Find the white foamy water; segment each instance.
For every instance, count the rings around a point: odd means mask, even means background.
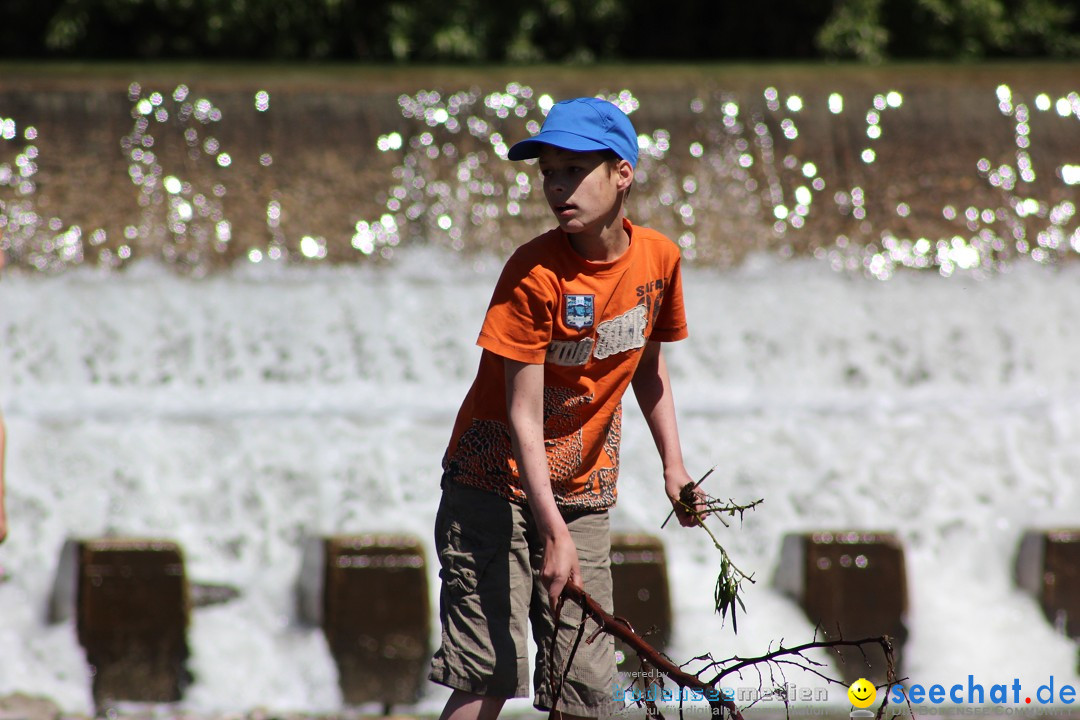
[[[335,710],[341,705],[333,664],[319,632],[298,623],[294,597],[304,535],[406,530],[427,543],[433,608],[438,588],[430,537],[438,496],[439,462],[453,417],[480,357],[473,344],[500,262],[467,263],[456,257],[414,248],[388,266],[303,269],[254,266],[201,281],[182,279],[149,264],[117,276],[83,270],[52,278],[10,274],[0,279],[0,398],[9,430],[7,473],[10,538],[0,549],[0,563],[11,577],[0,585],[0,694],[18,691],[49,695],[69,711],[90,711],[89,679],[72,623],[50,625],[44,620],[61,547],[67,538],[114,534],[173,538],[182,544],[191,580],[233,584],[243,595],[231,603],[194,610],[190,635],[194,681],[183,704],[195,710]],[[896,532],[906,548],[911,600],[905,672],[921,684],[1022,682],[1029,691],[1049,680],[1077,685],[1077,646],[1054,632],[1033,600],[1014,587],[1011,573],[1021,534],[1027,528],[1080,525],[1080,362],[1080,268],[1022,267],[987,280],[904,273],[887,282],[836,274],[820,263],[755,261],[733,272],[688,268],[685,281],[692,337],[668,349],[685,449],[692,475],[719,466],[706,485],[717,496],[766,501],[741,527],[720,534],[739,566],[757,574],[737,636],[710,611],[718,557],[703,532],[659,527],[666,513],[656,453],[632,399],[628,399],[616,529],[661,533],[667,544],[676,617],[673,657],[757,655],[782,638],[790,645],[809,640],[814,632],[799,608],[771,585],[785,532],[861,527]],[[418,710],[437,710],[446,694],[431,686]]]

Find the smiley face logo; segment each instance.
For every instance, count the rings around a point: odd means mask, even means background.
[[[876,697],[876,689],[874,685],[864,678],[860,678],[849,687],[848,696],[851,703],[858,708],[866,708],[873,703]]]

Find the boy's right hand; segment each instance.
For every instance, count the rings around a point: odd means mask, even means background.
[[[543,561],[540,574],[540,579],[547,591],[551,609],[554,612],[558,605],[559,599],[566,584],[570,581],[581,586],[581,575],[577,550],[568,530],[564,526],[561,532],[557,532],[545,540]]]

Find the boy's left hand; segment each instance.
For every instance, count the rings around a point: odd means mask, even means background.
[[[694,481],[683,467],[665,470],[665,490],[680,524],[684,527],[690,527],[700,524],[699,519],[692,510],[687,508],[681,497],[682,489],[688,484],[693,485]],[[694,497],[693,508],[696,509],[704,504],[706,500],[705,493],[699,488],[693,488]]]

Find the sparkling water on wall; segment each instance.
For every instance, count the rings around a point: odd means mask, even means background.
[[[8,423],[8,540],[1,548],[0,691],[49,694],[70,710],[90,709],[88,672],[71,623],[49,625],[45,613],[63,540],[108,534],[165,536],[182,543],[191,579],[236,586],[239,599],[193,612],[190,708],[331,711],[341,706],[332,663],[319,632],[298,623],[294,594],[304,537],[313,534],[407,530],[430,546],[440,459],[455,412],[479,360],[473,341],[503,256],[526,233],[549,224],[530,169],[499,160],[506,145],[542,115],[545,94],[522,83],[492,91],[394,93],[359,125],[309,125],[313,118],[343,119],[357,107],[348,98],[290,115],[284,108],[316,101],[284,90],[200,95],[193,82],[140,86],[85,102],[88,118],[120,104],[129,113],[80,149],[26,105],[3,115],[5,239],[13,265],[0,279],[0,403]],[[1076,526],[1080,517],[1074,467],[1080,466],[1078,271],[1068,259],[1075,236],[1076,93],[991,84],[986,106],[967,119],[977,137],[954,130],[949,157],[917,150],[888,160],[890,137],[910,141],[935,113],[905,84],[799,94],[776,82],[750,91],[695,88],[665,105],[631,92],[611,94],[636,120],[644,152],[632,216],[666,231],[684,247],[691,338],[668,349],[686,455],[695,475],[717,464],[712,493],[767,502],[723,538],[741,568],[757,573],[737,636],[710,611],[717,556],[704,533],[665,529],[677,617],[673,657],[757,655],[777,641],[802,642],[814,633],[799,609],[771,585],[783,534],[824,527],[895,530],[905,544],[912,597],[905,673],[922,684],[964,682],[1077,683],[1075,644],[1059,636],[1010,577],[1021,532],[1029,527]],[[643,422],[628,401],[616,529],[661,532],[660,468]],[[51,168],[64,167],[98,198],[91,203]],[[418,708],[436,709],[445,695],[431,687]],[[69,96],[48,94],[48,106],[71,108]]]
[[[558,92],[521,82],[390,94],[342,81],[323,91],[269,78],[264,82],[131,82],[125,90],[73,92],[64,85],[0,84],[0,226],[13,261],[44,272],[87,263],[116,268],[148,255],[199,275],[234,261],[344,262],[391,257],[400,246],[428,243],[470,253],[482,249],[506,253],[547,216],[533,164],[504,162],[509,143],[536,132],[555,97],[586,92],[598,79]],[[666,228],[690,260],[727,267],[753,252],[817,256],[838,269],[861,269],[885,279],[901,268],[995,271],[1016,257],[1045,264],[1073,256],[1080,245],[1076,213],[1080,160],[1075,154],[1080,98],[1070,72],[1051,68],[1033,72],[894,71],[889,74],[783,73],[758,85],[736,73],[682,84],[641,79],[645,90],[599,91],[632,115],[639,133],[641,160],[629,211],[638,222]]]

